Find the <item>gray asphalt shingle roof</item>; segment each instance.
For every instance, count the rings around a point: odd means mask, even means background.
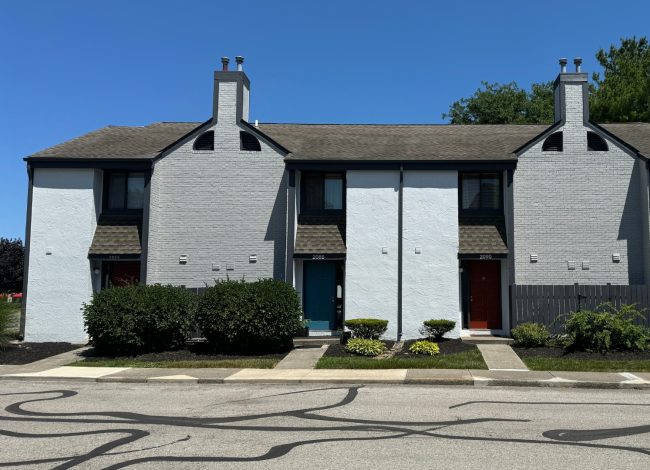
[[[109,159],[119,158],[140,159],[149,159],[158,155],[160,151],[200,125],[202,123],[182,123],[160,122],[141,127],[123,126],[108,126],[86,134],[58,145],[43,150],[33,154],[28,158],[49,158],[54,157],[82,159],[90,158]]]
[[[459,219],[459,254],[508,254],[506,239],[505,223],[503,217],[481,217],[461,216]]]
[[[122,254],[135,255],[141,254],[141,232],[142,216],[102,215],[99,220],[96,229],[89,251],[89,255],[118,255]]]
[[[302,160],[388,161],[392,160],[431,161],[467,161],[516,160],[514,151],[547,129],[547,125],[375,125],[323,124],[259,124],[259,130],[290,151],[287,161]],[[159,122],[144,127],[108,126],[33,154],[29,158],[113,159],[117,158],[148,159],[156,157],[161,151],[202,124],[197,122]],[[637,149],[646,157],[650,157],[650,123],[602,124],[606,129]]]
[[[345,237],[345,219],[341,216],[313,216],[301,215],[298,222],[294,254],[298,255],[305,254],[342,254],[346,253]]]

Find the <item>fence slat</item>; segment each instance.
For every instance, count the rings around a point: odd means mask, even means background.
[[[603,303],[610,302],[617,308],[625,304],[636,304],[638,309],[644,311],[645,324],[650,325],[650,289],[644,285],[623,286],[618,285],[512,285],[511,296],[513,327],[524,322],[537,322],[545,324],[555,333],[559,332],[563,322],[562,317],[578,309],[595,309]]]

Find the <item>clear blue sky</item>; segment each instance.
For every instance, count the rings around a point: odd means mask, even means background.
[[[453,100],[473,94],[483,80],[502,82],[514,81],[523,86],[556,78],[558,57],[583,56],[585,71],[598,70],[594,52],[624,37],[649,35],[650,3],[639,1],[460,1],[454,2],[402,1],[194,1],[123,1],[58,1],[0,0],[0,236],[24,238],[27,175],[22,157],[106,125],[144,125],[157,121],[203,121],[211,115],[212,71],[218,68],[220,56],[245,55],[245,69],[251,81],[251,118],[264,122],[411,123],[439,123]]]

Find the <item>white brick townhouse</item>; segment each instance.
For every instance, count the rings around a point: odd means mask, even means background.
[[[341,329],[343,318],[374,317],[390,320],[387,337],[416,337],[423,319],[446,318],[457,321],[454,337],[480,330],[507,334],[512,324],[509,291],[515,285],[644,285],[649,282],[648,165],[650,154],[650,124],[597,124],[589,120],[586,73],[561,71],[555,83],[555,123],[551,125],[371,125],[253,124],[249,123],[250,83],[237,57],[237,71],[228,71],[228,64],[214,74],[214,113],[203,123],[156,123],[141,127],[109,126],[26,157],[29,179],[25,299],[22,328],[28,341],[84,341],[81,305],[102,288],[131,282],[173,284],[197,289],[220,279],[274,277],[292,283],[300,293],[311,333],[328,333]]]

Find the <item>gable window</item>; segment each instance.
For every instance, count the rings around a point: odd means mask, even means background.
[[[246,151],[261,151],[261,147],[258,139],[253,135],[247,132],[240,131],[240,149]]]
[[[561,130],[560,132],[556,132],[547,137],[544,142],[542,146],[542,151],[546,152],[547,151],[552,151],[563,152],[563,133]]]
[[[302,192],[302,210],[309,211],[336,210],[343,210],[343,175],[338,173],[305,173],[302,177],[301,194]]]
[[[194,142],[193,149],[198,150],[209,151],[214,150],[214,131],[207,131],[199,136]]]
[[[113,211],[142,210],[144,205],[145,179],[145,174],[142,172],[111,172],[106,175],[105,182],[105,207],[109,210]]]
[[[600,136],[594,132],[588,130],[587,135],[588,151],[608,151],[608,146],[606,141]]]
[[[480,211],[485,210],[489,211],[501,209],[501,179],[499,173],[461,173],[461,210]]]

